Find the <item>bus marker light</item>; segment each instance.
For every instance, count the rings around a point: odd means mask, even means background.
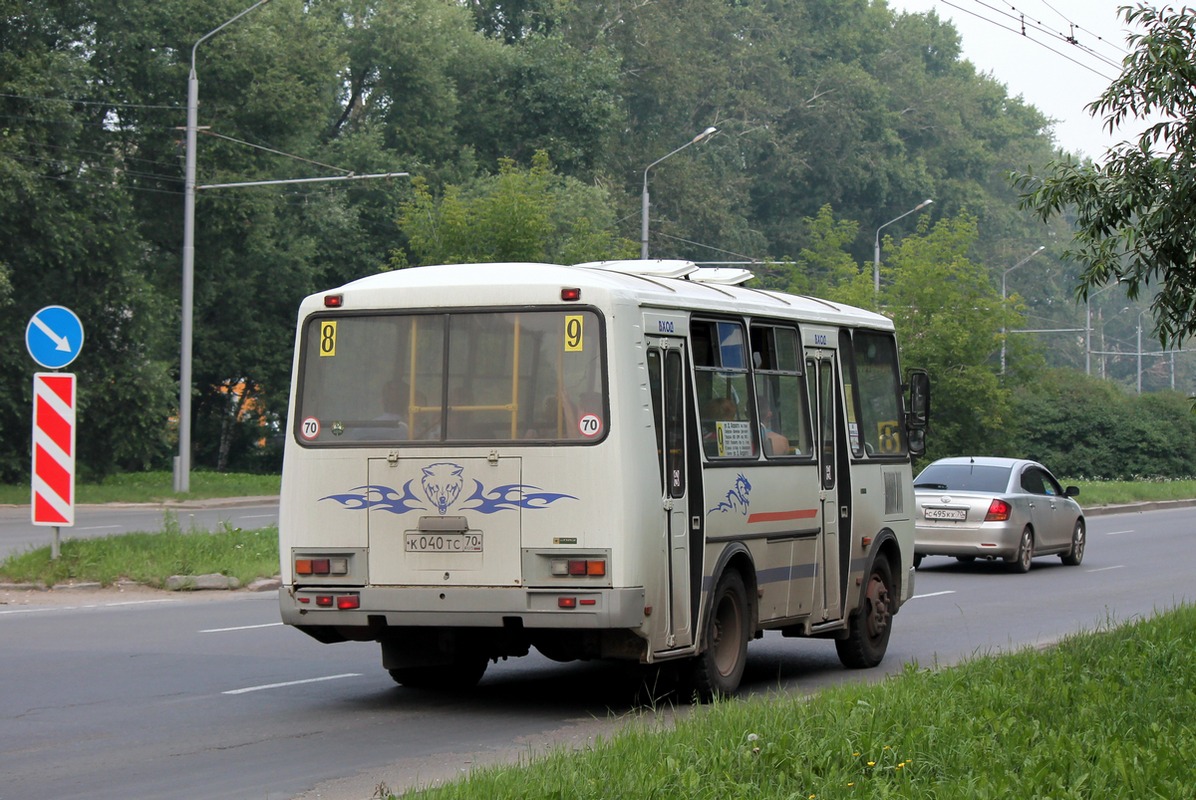
[[[580,288],[574,288],[562,288],[560,297],[562,301],[576,301],[580,300],[581,292]]]
[[[312,561],[309,559],[295,559],[295,570],[296,574],[305,575],[312,575]]]
[[[575,608],[577,604],[577,597],[558,597],[558,608],[567,609]]]
[[[590,576],[604,576],[606,573],[606,564],[604,560],[588,560],[587,565],[586,574]]]
[[[325,558],[326,559],[312,559],[311,564],[312,572],[317,575],[328,575],[330,572],[330,560]]]
[[[296,601],[301,604],[309,604],[311,599],[310,597],[302,596],[296,597]]]
[[[593,606],[597,604],[597,600],[593,598],[586,599],[579,599],[579,605],[588,606]]]
[[[334,599],[332,595],[318,595],[316,598],[316,605],[320,607],[332,607],[334,603]]]
[[[360,600],[357,594],[338,596],[336,599],[336,607],[340,610],[352,610],[360,608]]]
[[[332,294],[330,295],[325,295],[324,300],[324,304],[326,308],[339,308],[343,306],[343,294]]]
[[[587,562],[584,560],[568,560],[568,571],[570,576],[581,576],[587,574]]]

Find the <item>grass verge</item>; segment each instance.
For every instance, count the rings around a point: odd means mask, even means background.
[[[1103,505],[1153,501],[1182,500],[1196,498],[1196,480],[1161,480],[1145,479],[1130,481],[1061,481],[1065,486],[1071,484],[1077,485],[1081,491],[1077,499],[1083,507]]]
[[[980,658],[938,672],[913,666],[880,684],[854,684],[828,689],[809,699],[784,695],[742,702],[728,701],[697,710],[665,731],[645,720],[582,753],[555,751],[522,767],[481,768],[459,783],[405,795],[430,800],[517,798],[729,798],[825,800],[836,798],[1079,798],[1112,797],[1171,798],[1192,796],[1190,755],[1182,743],[1192,740],[1196,707],[1196,669],[1190,656],[1196,646],[1196,610],[1185,606],[1143,622],[1070,637],[1049,650]]]
[[[249,496],[275,496],[279,493],[280,475],[236,473],[192,472],[189,482],[190,492],[177,494],[173,490],[173,477],[170,471],[114,474],[96,483],[79,483],[76,487],[76,502],[84,504],[101,503],[159,502]],[[15,485],[0,485],[0,504],[29,504],[31,492],[29,484]]]
[[[70,582],[97,582],[108,586],[120,580],[131,580],[148,586],[162,587],[169,576],[177,575],[221,574],[236,578],[245,585],[259,578],[276,575],[279,567],[277,526],[253,530],[227,527],[216,532],[182,532],[172,514],[168,514],[165,529],[158,533],[131,533],[96,539],[65,539],[61,544],[59,560],[52,560],[49,546],[11,556],[0,564],[0,581],[18,583],[40,583],[48,586]]]

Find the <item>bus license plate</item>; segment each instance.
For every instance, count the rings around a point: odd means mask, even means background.
[[[408,532],[405,539],[405,551],[428,553],[483,552],[482,535],[478,533],[430,533]]]
[[[960,521],[966,521],[967,510],[962,508],[924,508],[924,518],[929,519]]]

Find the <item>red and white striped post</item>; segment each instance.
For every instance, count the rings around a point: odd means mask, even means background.
[[[74,526],[76,375],[69,373],[35,373],[33,385],[32,489],[32,524],[40,526],[53,526],[55,531],[51,557],[57,560],[59,553],[59,526]]]

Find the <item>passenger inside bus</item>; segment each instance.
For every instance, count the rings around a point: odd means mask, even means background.
[[[791,445],[787,438],[773,429],[775,414],[774,409],[768,405],[763,405],[760,410],[760,435],[763,451],[766,456],[779,456],[792,454]]]

